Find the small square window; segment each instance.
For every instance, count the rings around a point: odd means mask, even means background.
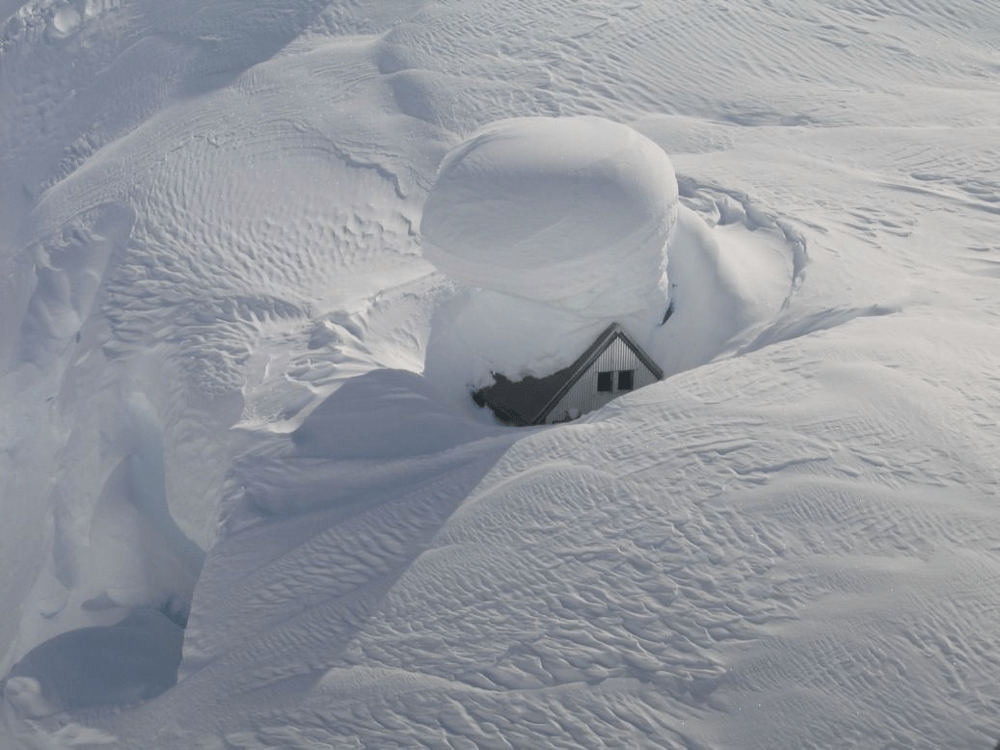
[[[598,392],[612,392],[613,388],[613,372],[607,371],[609,372],[599,372],[597,379],[597,388]]]
[[[634,370],[623,370],[618,372],[618,391],[629,391],[634,389]]]

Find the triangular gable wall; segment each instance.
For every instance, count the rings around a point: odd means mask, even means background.
[[[597,408],[620,394],[616,389],[609,395],[603,393],[596,397],[596,373],[602,369],[611,370],[631,369],[635,371],[634,390],[662,378],[663,372],[641,347],[633,341],[619,324],[615,323],[608,327],[573,364],[554,374],[541,379],[529,377],[515,383],[500,374],[495,375],[496,383],[473,394],[473,398],[479,405],[488,405],[501,420],[518,425],[537,425],[565,419],[565,413],[573,407],[583,413]],[[591,391],[594,398],[586,398],[585,393]]]
[[[621,330],[616,332],[590,360],[586,362],[537,417],[534,423],[539,424],[567,421],[573,409],[578,414],[588,413],[603,406],[626,391],[619,390],[618,373],[622,371],[631,371],[633,375],[632,391],[658,381],[662,376],[662,370]],[[612,372],[612,390],[608,392],[598,392],[597,379],[600,372]]]

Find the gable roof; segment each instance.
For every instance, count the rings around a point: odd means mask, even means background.
[[[543,424],[547,416],[559,401],[578,381],[615,339],[620,338],[634,353],[639,360],[659,379],[663,379],[663,371],[618,323],[613,323],[603,331],[579,358],[567,367],[543,378],[527,377],[514,383],[501,374],[494,373],[495,383],[473,393],[473,399],[480,405],[488,405],[500,419],[519,426]]]

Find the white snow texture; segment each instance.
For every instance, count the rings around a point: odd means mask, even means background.
[[[425,256],[447,275],[467,285],[550,304],[559,309],[602,320],[631,314],[656,305],[666,243],[676,220],[678,184],[668,157],[657,145],[631,128],[595,117],[574,118],[524,118],[494,123],[447,155],[424,208],[421,226]]]
[[[0,714],[0,748],[249,749],[274,748],[633,748],[773,750],[812,748],[993,748],[1000,739],[1000,347],[1000,50],[1000,5],[982,0],[772,0],[762,3],[469,0],[0,0]],[[495,374],[543,376],[570,364],[611,321],[621,322],[668,376],[566,425],[508,429],[468,397]]]

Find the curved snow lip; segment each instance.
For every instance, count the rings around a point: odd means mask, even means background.
[[[757,283],[744,285],[744,290],[735,292],[746,306],[757,311],[743,326],[734,326],[729,338],[725,339],[725,325],[716,329],[715,353],[700,365],[720,356],[742,356],[782,342],[845,325],[858,318],[879,317],[898,313],[903,308],[894,304],[846,305],[804,310],[793,304],[805,279],[810,261],[806,237],[787,220],[755,204],[747,193],[680,174],[678,181],[682,205],[711,227],[712,236],[724,244],[719,262],[721,267],[738,263],[742,269],[754,269]],[[671,255],[672,279],[687,277],[684,266],[688,261],[682,253]],[[686,283],[675,281],[677,296],[684,296]],[[702,300],[701,316],[711,314]]]
[[[263,443],[237,460],[227,482],[225,509],[226,525],[239,524],[241,518],[295,515],[318,509],[340,508],[351,513],[361,506],[376,504],[372,498],[381,495],[392,497],[400,484],[453,471],[468,462],[468,451],[480,450],[475,445],[496,435],[499,428],[472,419],[443,399],[425,376],[407,370],[382,368],[352,378],[324,399],[288,437],[265,435]]]
[[[858,318],[885,316],[901,312],[901,307],[893,305],[872,304],[867,306],[847,306],[830,308],[806,314],[790,315],[782,315],[747,344],[739,349],[738,354],[748,354],[770,345],[844,325]]]
[[[748,352],[748,341],[768,341],[760,336],[788,311],[805,277],[808,261],[807,239],[788,222],[754,204],[750,197],[741,192],[683,175],[678,178],[682,206],[677,227],[667,251],[671,301],[674,313],[664,325],[662,334],[649,345],[651,351],[670,375],[725,357]]]
[[[323,458],[385,460],[438,453],[481,437],[481,431],[475,425],[456,422],[454,415],[436,405],[433,392],[422,376],[405,370],[379,369],[351,379],[314,409],[291,435],[298,456]]]

